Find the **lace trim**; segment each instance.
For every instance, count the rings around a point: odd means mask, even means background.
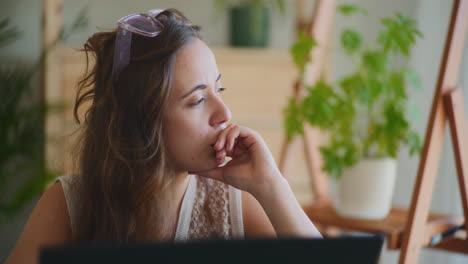
[[[182,202],[174,241],[178,242],[197,239],[216,238],[244,238],[244,231],[242,215],[241,191],[223,183],[210,179],[194,175],[190,175],[189,183]],[[74,233],[75,227],[76,214],[79,204],[79,199],[75,184],[75,175],[65,175],[57,178],[55,181],[61,181],[70,217],[72,233]]]
[[[224,239],[235,238],[244,238],[242,214],[241,195],[240,191],[226,184],[210,179],[193,175],[189,183],[188,189],[183,199],[175,239],[177,242],[190,240],[194,240],[218,238]]]

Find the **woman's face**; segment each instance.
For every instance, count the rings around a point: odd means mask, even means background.
[[[231,112],[222,100],[220,94],[223,90],[221,84],[221,76],[217,67],[214,55],[204,42],[198,39],[184,46],[177,54],[173,78],[173,85],[164,119],[164,136],[169,158],[173,163],[178,171],[201,171],[211,169],[217,166],[215,153],[213,146],[222,128],[231,118]]]

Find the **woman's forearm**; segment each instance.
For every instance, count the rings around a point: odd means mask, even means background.
[[[269,218],[279,238],[280,237],[322,237],[320,233],[313,224],[303,210],[296,198],[286,179],[284,179],[282,175],[279,174],[279,176],[274,178],[273,182],[269,185],[270,187],[265,189],[261,193],[254,195],[262,206]]]

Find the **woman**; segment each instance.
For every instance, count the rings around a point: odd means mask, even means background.
[[[120,19],[118,30],[97,33],[90,37],[84,47],[86,54],[92,54],[95,59],[94,67],[81,82],[75,106],[75,117],[79,123],[78,110],[87,100],[92,102],[85,115],[81,137],[77,144],[79,174],[59,177],[54,185],[44,193],[33,212],[7,263],[37,263],[40,248],[76,241],[118,241],[122,242],[162,240],[175,241],[209,238],[224,238],[306,236],[321,236],[301,208],[287,182],[279,171],[269,150],[260,135],[251,129],[230,123],[231,113],[220,97],[222,91],[221,78],[213,53],[202,40],[199,27],[193,25],[176,9],[163,10],[154,10],[145,15],[135,14]],[[225,162],[226,157],[233,159]]]

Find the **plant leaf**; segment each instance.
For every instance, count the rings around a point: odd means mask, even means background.
[[[410,155],[419,154],[422,149],[422,140],[419,134],[413,131],[411,131],[408,136],[408,140],[407,142],[409,146]]]
[[[337,151],[336,152],[332,145],[329,147],[321,147],[320,150],[321,153],[324,161],[323,167],[322,169],[335,179],[339,179],[342,174],[342,166],[340,160],[340,158],[336,155]]]
[[[341,34],[341,43],[343,47],[348,54],[352,54],[356,52],[361,48],[362,42],[362,37],[357,31],[350,29],[345,29]]]
[[[331,86],[326,83],[322,81],[318,81],[314,86],[308,88],[308,95],[304,97],[302,105],[303,113],[304,118],[309,121],[310,124],[315,125],[326,128],[332,127],[335,117],[335,110],[334,102],[336,102],[336,96]]]
[[[355,14],[360,13],[367,15],[368,11],[364,8],[357,5],[347,4],[343,4],[338,6],[338,12],[342,14],[347,16]]]
[[[310,55],[311,49],[317,45],[317,44],[313,37],[312,37],[308,35],[302,31],[301,30],[298,34],[298,39],[292,46],[290,50],[290,52],[296,65],[299,67],[301,75],[303,72],[306,64],[311,61]]]
[[[385,53],[378,51],[367,51],[363,53],[363,56],[362,61],[363,67],[367,70],[365,71],[371,74],[381,74],[385,73],[388,69],[389,60],[387,55]]]
[[[15,27],[10,26],[10,20],[9,18],[5,18],[0,20],[0,48],[2,48],[10,44],[20,38],[21,32]]]
[[[284,125],[286,132],[288,140],[292,140],[296,134],[303,134],[303,123],[302,112],[301,108],[297,105],[296,100],[295,98],[291,97],[289,100],[287,107],[284,110]]]
[[[389,52],[390,51],[396,54],[400,53],[405,56],[409,56],[411,47],[416,41],[416,37],[422,37],[422,33],[416,28],[416,24],[414,20],[402,15],[398,13],[392,18],[385,18],[381,20],[382,25],[384,26],[384,30],[380,31],[377,41],[382,47],[385,52]]]

